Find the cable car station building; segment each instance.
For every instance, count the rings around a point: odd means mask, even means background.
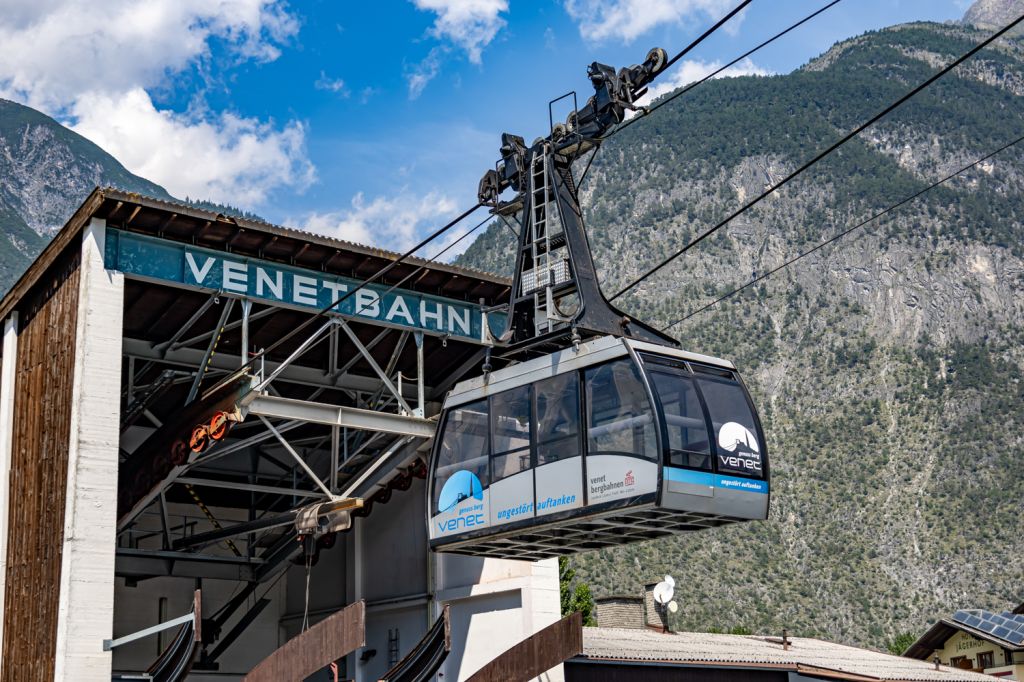
[[[480,374],[490,328],[501,328],[502,319],[487,308],[508,299],[509,282],[480,272],[409,258],[265,355],[260,353],[398,257],[389,252],[108,189],[96,189],[1,302],[3,339],[0,375],[0,620],[2,680],[105,680],[143,673],[176,644],[174,629],[127,638],[160,623],[193,621],[190,680],[239,680],[304,628],[362,601],[366,641],[338,663],[340,679],[375,680],[404,657],[443,613],[449,624],[450,651],[440,670],[446,680],[463,680],[504,650],[559,618],[558,569],[554,559],[534,562],[434,553],[429,550],[425,498],[428,452],[442,400],[458,380]]]

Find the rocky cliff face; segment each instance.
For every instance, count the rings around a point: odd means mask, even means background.
[[[1019,0],[976,0],[966,12],[962,20],[964,24],[984,29],[997,29],[1009,23],[1024,13],[1024,3]],[[1018,28],[1013,31],[1015,35],[1020,35],[1024,28]]]
[[[678,628],[789,631],[880,647],[900,632],[922,633],[928,623],[958,607],[1003,608],[1022,600],[1024,516],[1024,295],[1024,148],[1022,143],[720,304],[673,327],[684,348],[733,359],[751,387],[767,430],[772,466],[772,513],[765,521],[577,556],[573,564],[599,595],[634,591],[652,576],[672,573],[680,586]],[[716,222],[988,34],[964,25],[910,24],[843,41],[804,68],[783,77],[728,79],[705,84],[611,139],[593,165],[582,192],[590,236],[609,294]],[[1021,135],[1024,44],[1012,40],[982,54],[617,302],[656,326],[668,324]],[[493,227],[462,258],[468,265],[505,271],[513,260],[506,231]]]
[[[161,198],[171,198],[162,187],[130,173],[116,160],[97,146],[36,110],[0,98],[0,236],[0,292],[6,290],[86,197],[96,186],[111,185]]]

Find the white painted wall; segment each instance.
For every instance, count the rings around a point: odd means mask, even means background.
[[[3,341],[3,358],[0,370],[0,645],[3,641],[3,634],[5,591],[7,567],[7,555],[10,472],[12,456],[14,407],[18,327],[18,314],[15,310],[4,322]]]
[[[285,609],[286,578],[282,578],[276,585],[261,586],[256,596],[263,596],[266,588],[271,588],[265,595],[271,602],[249,627],[246,632],[219,660],[220,668],[216,673],[193,672],[189,677],[190,682],[221,682],[241,680],[247,672],[283,642],[280,632],[279,623]],[[160,622],[158,611],[160,598],[167,598],[164,621],[187,613],[191,610],[194,585],[193,580],[176,578],[154,578],[140,583],[134,587],[127,587],[122,579],[117,580],[115,594],[117,615],[114,630],[115,636],[127,635]],[[157,637],[153,636],[119,647],[114,651],[113,670],[121,672],[143,672],[160,655]],[[210,616],[230,599],[243,584],[233,581],[207,579],[202,581],[203,599],[203,610],[206,616]],[[225,626],[222,634],[226,634],[246,611],[244,605]],[[176,631],[172,630],[163,635],[163,645],[167,646]]]
[[[111,654],[102,650],[102,641],[111,636],[114,608],[114,582],[122,328],[124,282],[122,274],[104,269],[105,221],[93,218],[83,231],[71,422],[55,659],[55,681],[108,682],[111,671]]]
[[[442,669],[446,681],[463,681],[488,662],[526,637],[555,622],[560,618],[560,606],[557,559],[534,562],[525,562],[502,559],[484,559],[451,554],[437,554],[435,558],[436,610],[449,603],[452,626],[453,649]],[[545,681],[560,682],[564,679],[560,666],[539,678]]]

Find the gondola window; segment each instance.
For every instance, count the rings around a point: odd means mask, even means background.
[[[488,413],[486,401],[477,401],[452,410],[447,417],[439,451],[435,485],[434,514],[441,513],[468,496],[482,495],[482,489],[488,485],[488,457],[489,453],[488,430]],[[464,480],[453,495],[454,487],[444,485],[455,475]]]
[[[537,446],[538,466],[580,455],[579,430],[579,379],[577,373],[573,372],[541,381],[536,384]]]
[[[752,410],[741,387],[735,382],[700,377],[698,383],[712,420],[716,449],[716,467],[718,472],[758,477],[764,477],[763,460],[763,445],[759,439],[759,433]]]
[[[490,410],[493,457],[493,480],[496,481],[531,468],[530,437],[531,406],[529,385],[500,393],[492,397]]]
[[[668,438],[669,463],[674,466],[705,470],[712,470],[712,461],[705,419],[698,395],[691,379],[675,374],[658,371],[652,371],[651,376],[662,405]]]
[[[630,359],[623,358],[586,370],[588,417],[588,455],[603,454],[630,455],[644,457],[652,460],[657,458],[657,444],[652,409],[638,371]]]

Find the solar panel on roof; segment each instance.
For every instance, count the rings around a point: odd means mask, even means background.
[[[1012,632],[1005,626],[1000,625],[993,628],[992,633],[996,636],[1005,639],[1007,639]]]
[[[971,627],[976,627],[980,625],[982,621],[978,616],[971,615],[964,620],[962,622]]]
[[[988,633],[992,633],[998,626],[997,624],[991,621],[982,621],[974,627]]]
[[[1016,631],[1018,632],[1011,632],[1007,639],[1009,641],[1015,644],[1020,644],[1024,643],[1024,632]]]

